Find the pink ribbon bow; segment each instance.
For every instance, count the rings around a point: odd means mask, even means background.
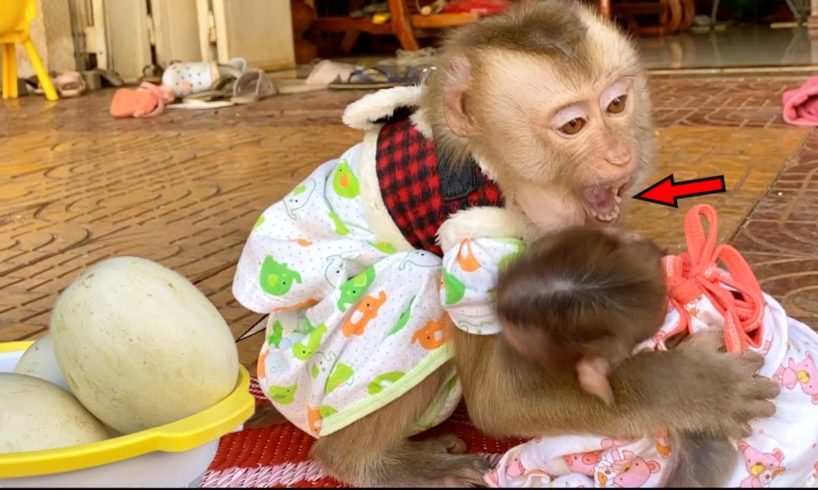
[[[736,249],[729,245],[723,244],[716,245],[718,220],[716,211],[711,205],[701,204],[695,206],[686,214],[684,226],[688,251],[677,256],[667,256],[663,258],[663,265],[666,272],[670,303],[680,314],[679,324],[667,337],[691,332],[691,317],[685,306],[705,295],[724,318],[724,338],[728,352],[744,352],[748,346],[759,347],[763,337],[762,318],[765,303],[761,288],[749,265]],[[709,224],[709,234],[705,233],[700,217],[706,218]],[[717,266],[718,261],[722,262],[726,271]]]

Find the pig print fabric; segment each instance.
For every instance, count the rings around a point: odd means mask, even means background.
[[[782,386],[780,395],[774,401],[778,410],[772,418],[751,420],[752,436],[735,442],[738,454],[735,469],[723,486],[730,488],[801,487],[818,486],[818,334],[806,325],[788,316],[776,300],[762,291],[748,264],[733,247],[715,244],[717,218],[714,208],[698,204],[689,211],[685,223],[688,251],[680,255],[664,257],[663,264],[667,274],[670,302],[664,323],[655,336],[638,346],[636,350],[666,350],[666,340],[677,335],[688,335],[711,329],[724,329],[727,351],[740,352],[748,349],[763,354],[766,361],[756,375],[768,377]],[[634,440],[613,440],[601,436],[585,435],[538,438],[512,448],[485,478],[488,485],[495,487],[613,487],[628,488],[664,486],[669,471],[674,442],[662,432]],[[701,217],[710,222],[709,236],[702,228]]]

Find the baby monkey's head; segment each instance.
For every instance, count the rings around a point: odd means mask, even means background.
[[[661,264],[662,250],[652,241],[622,232],[588,227],[572,227],[543,237],[529,245],[526,250],[499,275],[497,290],[497,314],[502,325],[504,338],[519,354],[553,372],[563,370],[575,372],[581,387],[587,392],[598,396],[607,402],[613,402],[613,397],[607,376],[612,367],[631,354],[638,344],[656,334],[666,313],[667,292],[664,273]]]

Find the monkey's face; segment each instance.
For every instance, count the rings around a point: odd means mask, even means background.
[[[498,177],[504,189],[535,224],[545,210],[559,210],[566,215],[568,224],[596,223],[614,224],[620,216],[620,206],[626,194],[646,170],[650,151],[643,151],[652,137],[642,126],[648,104],[641,78],[636,74],[610,73],[600,77],[593,77],[557,64],[550,64],[521,55],[506,56],[503,60],[489,56],[485,68],[496,73],[489,77],[494,83],[474,88],[495,106],[491,114],[482,114],[474,121],[485,128],[475,140],[476,153],[482,155],[498,169]]]
[[[458,89],[451,89],[446,107],[450,130],[468,141],[469,148],[498,181],[507,199],[517,204],[534,224],[547,226],[544,214],[559,213],[563,225],[590,223],[613,224],[619,219],[621,202],[646,172],[654,154],[655,138],[650,117],[650,100],[647,92],[646,77],[637,53],[630,41],[617,30],[582,9],[578,11],[580,23],[586,27],[585,35],[569,43],[555,39],[550,53],[487,48],[454,62],[447,76]]]

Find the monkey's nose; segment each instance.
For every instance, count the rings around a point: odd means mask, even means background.
[[[626,145],[622,145],[609,148],[606,154],[606,158],[607,162],[613,165],[620,166],[627,165],[631,160],[632,154],[630,149]]]

